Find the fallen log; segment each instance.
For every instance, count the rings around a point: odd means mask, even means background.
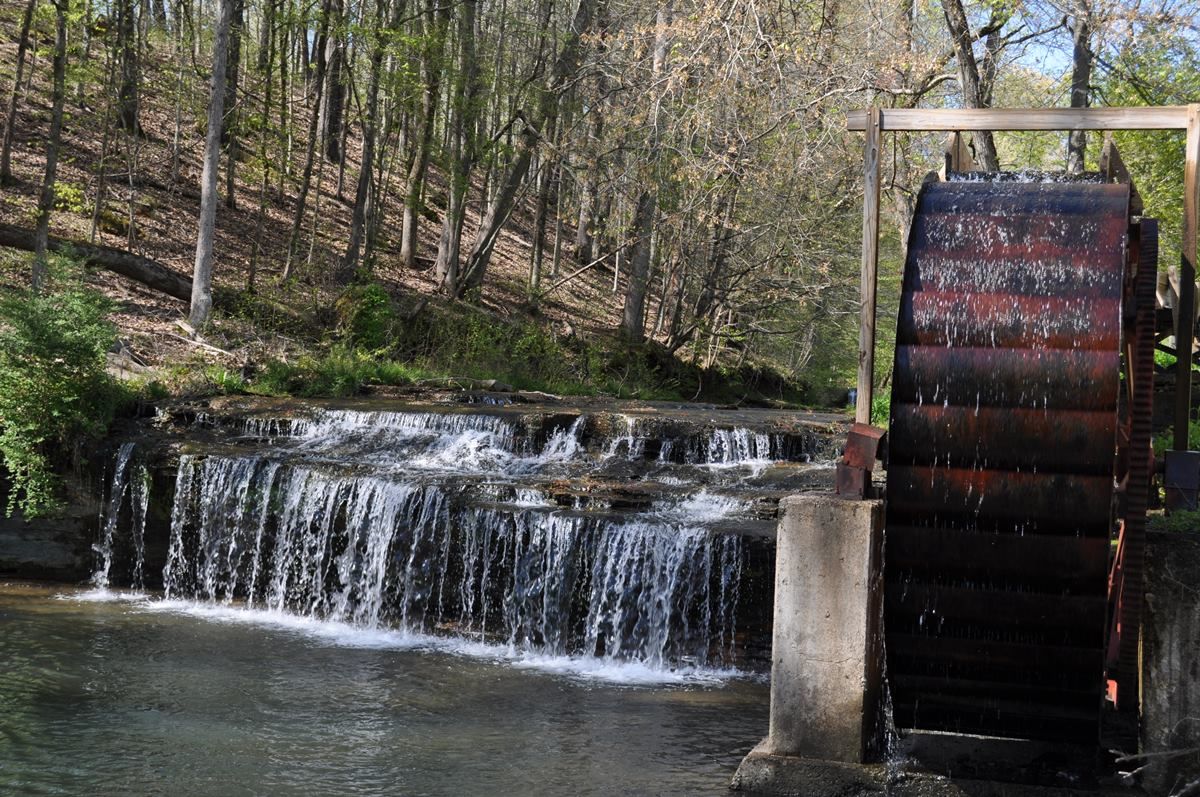
[[[191,280],[168,268],[155,260],[110,247],[63,239],[51,236],[48,243],[49,250],[56,252],[68,251],[88,265],[109,270],[139,282],[153,289],[186,302],[191,302]],[[35,248],[35,233],[31,230],[0,222],[0,245],[32,252]]]

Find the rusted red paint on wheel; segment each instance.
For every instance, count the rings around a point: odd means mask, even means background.
[[[1105,565],[1111,516],[1120,370],[1121,310],[1129,231],[1128,186],[1081,183],[949,182],[923,188],[911,229],[897,333],[889,445],[886,524],[898,543],[887,549],[885,615],[894,698],[899,725],[977,733],[1011,733],[1019,726],[1028,738],[1095,739],[1099,712],[1079,711],[1079,693],[1095,689],[1097,708],[1103,676]],[[1038,566],[1048,551],[1053,551],[1053,567]],[[994,604],[995,618],[980,609]]]
[[[890,438],[895,452],[890,459],[893,467],[938,459],[951,467],[977,466],[1002,470],[1110,474],[1112,447],[1116,417],[1106,410],[1060,410],[1049,412],[1041,408],[901,404],[893,405]]]
[[[998,348],[1007,349],[1041,347],[1055,349],[1116,350],[1120,339],[1120,320],[1108,312],[1105,300],[1087,296],[1044,296],[946,291],[920,291],[905,295],[901,306],[897,342],[905,345]]]

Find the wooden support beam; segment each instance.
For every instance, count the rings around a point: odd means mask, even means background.
[[[1132,215],[1139,216],[1143,214],[1144,203],[1123,161],[1110,131],[1105,134],[1099,165],[1099,170],[1107,182],[1126,184],[1130,185],[1130,211]]]
[[[861,298],[856,407],[855,419],[857,423],[870,424],[873,392],[878,253],[881,168],[881,110],[873,107],[869,112],[864,155],[864,188],[862,254],[860,288]]]
[[[948,136],[945,152],[945,164],[942,178],[946,179],[952,173],[959,173],[975,171],[976,167],[972,154],[961,132],[955,131]]]
[[[881,129],[887,131],[988,131],[1041,130],[1049,131],[1141,129],[1186,129],[1188,121],[1189,106],[1162,106],[1157,107],[1101,108],[999,109],[882,109]],[[853,131],[865,131],[868,126],[868,111],[852,111],[847,113],[847,127]]]
[[[1184,182],[1184,215],[1177,315],[1176,348],[1183,356],[1178,356],[1176,366],[1176,398],[1173,448],[1180,451],[1188,449],[1188,435],[1191,404],[1191,357],[1194,332],[1195,286],[1197,263],[1198,221],[1200,223],[1200,181],[1197,176],[1200,165],[1200,104],[1188,105]]]

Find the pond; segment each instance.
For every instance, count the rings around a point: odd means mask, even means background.
[[[354,794],[455,795],[488,794],[721,794],[739,760],[767,731],[768,686],[764,678],[711,673],[675,678],[670,673],[573,659],[525,657],[501,647],[350,626],[287,614],[25,582],[0,583],[0,794],[224,795]]]

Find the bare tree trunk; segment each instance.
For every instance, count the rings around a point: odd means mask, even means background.
[[[479,92],[479,68],[476,56],[476,0],[461,0],[458,36],[459,41],[458,74],[452,100],[452,167],[447,211],[444,217],[435,266],[436,277],[442,290],[453,296],[460,296],[461,289],[459,265],[461,240],[471,173],[476,156],[477,144],[476,140]]]
[[[549,80],[540,92],[534,120],[525,120],[516,147],[516,156],[492,203],[481,222],[465,271],[465,288],[470,291],[482,284],[497,239],[510,214],[517,192],[527,172],[534,149],[541,138],[541,129],[545,129],[557,112],[559,96],[578,70],[583,53],[584,39],[591,30],[598,0],[579,0],[573,20],[562,41],[561,47],[555,60]]]
[[[980,90],[980,76],[973,50],[973,39],[961,0],[942,0],[942,6],[949,31],[953,41],[964,105],[975,109],[988,107]],[[978,131],[974,137],[976,147],[975,158],[985,171],[998,171],[999,167],[998,159],[991,131]]]
[[[105,91],[108,97],[103,114],[103,131],[98,161],[96,165],[96,186],[89,235],[89,241],[95,243],[101,213],[107,198],[107,164],[111,134],[113,111],[113,104],[111,98],[112,91]],[[112,59],[111,54],[107,57],[110,86],[112,77]]]
[[[593,159],[589,157],[589,161],[585,169],[579,199],[579,211],[577,220],[575,240],[575,252],[577,261],[581,264],[591,263],[593,256],[593,222],[598,166]]]
[[[282,197],[284,190],[284,181],[291,176],[293,147],[292,123],[289,125],[291,96],[292,77],[289,71],[288,57],[292,43],[288,35],[288,25],[284,23],[279,25],[277,50],[279,58],[279,83],[280,91],[279,114],[279,145],[283,155],[281,167],[278,171],[279,179],[278,194]],[[280,8],[287,15],[293,6],[289,0],[281,0],[285,5]]]
[[[420,127],[415,153],[408,172],[403,218],[402,218],[400,258],[404,267],[413,268],[416,264],[416,259],[419,210],[435,125],[440,90],[441,68],[440,63],[444,47],[448,17],[448,6],[435,12],[436,0],[429,0],[425,12],[425,28],[428,34],[425,43],[426,48],[422,61],[422,69],[425,87],[422,97]]]
[[[363,147],[347,250],[343,259],[340,277],[342,281],[349,281],[357,267],[368,217],[369,202],[375,165],[375,150],[378,123],[379,91],[384,55],[384,43],[382,37],[384,30],[384,10],[385,0],[376,0],[375,28],[377,37],[372,48],[366,112],[363,133]],[[403,2],[398,2],[396,6],[402,6]]]
[[[138,45],[136,36],[133,0],[120,0],[117,6],[118,45],[120,68],[120,81],[118,91],[118,116],[122,129],[131,135],[140,135],[138,116],[139,95],[138,84],[140,76]]]
[[[540,289],[546,245],[546,229],[552,194],[556,189],[559,170],[558,152],[560,151],[558,129],[563,126],[556,123],[547,132],[548,137],[553,141],[555,152],[547,158],[543,158],[539,170],[537,182],[537,197],[535,211],[529,289],[531,295],[536,295]]]
[[[7,116],[2,148],[0,148],[0,186],[12,182],[11,161],[11,152],[17,115],[19,93],[28,45],[30,28],[37,0],[28,0],[23,17],[19,38],[14,80],[7,111]]]
[[[55,198],[55,186],[60,145],[65,94],[66,50],[66,18],[70,0],[54,0],[56,26],[55,45],[52,68],[53,80],[52,112],[49,139],[47,143],[45,172],[39,200],[35,240],[35,253],[32,275],[32,287],[35,292],[40,292],[44,285],[47,273],[47,258],[49,221]]]
[[[305,160],[296,202],[296,207],[291,228],[284,267],[281,277],[285,281],[291,276],[295,260],[297,247],[305,213],[308,194],[311,188],[311,179],[315,160],[319,126],[319,114],[314,110],[310,114]],[[318,59],[317,73],[314,77],[317,92],[316,105],[320,105],[324,88],[323,59]],[[318,41],[324,37],[326,14],[322,13]]]
[[[657,194],[652,187],[655,181],[650,173],[641,177],[645,186],[638,198],[634,216],[634,237],[630,257],[630,274],[624,299],[622,322],[622,333],[632,342],[642,342],[645,336],[645,302],[651,265],[651,247],[657,214]],[[658,85],[664,72],[669,43],[669,30],[672,20],[671,4],[667,2],[658,9],[656,23],[656,36],[651,68],[652,84]],[[660,120],[662,103],[661,96],[651,96],[647,99],[652,105],[649,130],[643,166],[652,170],[658,158]]]
[[[590,263],[594,260],[595,229],[597,225],[596,213],[600,171],[599,151],[604,127],[603,109],[598,102],[588,108],[588,134],[586,163],[580,189],[579,208],[575,238],[575,257],[580,266]],[[603,70],[597,70],[595,76],[596,85],[595,92],[599,97],[607,92],[607,82]],[[597,29],[604,30],[607,26],[607,5],[603,1],[597,9]],[[597,43],[598,55],[602,56],[605,49],[604,38],[600,37]]]
[[[345,86],[343,73],[344,49],[344,7],[343,0],[332,0],[329,4],[330,27],[325,44],[325,82],[324,101],[319,104],[321,137],[324,143],[324,156],[331,162],[340,163],[342,158],[341,140]]]
[[[259,258],[261,253],[261,240],[266,214],[268,187],[270,183],[271,162],[268,156],[271,137],[269,130],[269,121],[272,108],[272,94],[273,88],[272,71],[276,46],[275,23],[278,0],[268,0],[256,66],[263,79],[263,98],[261,108],[262,126],[259,137],[259,157],[262,167],[258,204],[249,270],[248,270],[246,290],[251,293],[255,291]]]
[[[212,273],[216,210],[218,199],[217,189],[227,62],[230,32],[236,0],[220,0],[219,20],[215,31],[212,74],[207,122],[206,140],[201,183],[201,200],[189,319],[193,327],[199,328],[205,324],[210,314],[212,305]]]
[[[176,30],[174,40],[176,67],[174,122],[171,152],[170,185],[172,189],[176,186],[179,176],[182,128],[182,113],[184,89],[185,59],[183,43],[183,35],[184,25],[180,19],[176,18],[175,23]],[[187,0],[178,0],[175,13],[179,14],[189,6]]]
[[[234,6],[229,38],[222,130],[222,143],[226,150],[226,177],[225,206],[231,210],[236,208],[236,166],[238,157],[239,109],[238,98],[242,37],[244,22],[244,0],[233,0]]]
[[[657,197],[653,190],[643,190],[639,195],[635,210],[633,228],[634,239],[629,257],[630,271],[624,301],[621,328],[626,337],[633,342],[644,341],[645,311],[645,301],[650,267],[651,243],[657,212]]]
[[[1090,45],[1091,31],[1091,10],[1088,0],[1075,0],[1072,30],[1073,36],[1073,55],[1071,85],[1070,108],[1087,108],[1090,103],[1090,84],[1093,56]],[[1067,172],[1073,174],[1082,174],[1084,170],[1087,139],[1086,130],[1070,131],[1068,139],[1067,156]]]

